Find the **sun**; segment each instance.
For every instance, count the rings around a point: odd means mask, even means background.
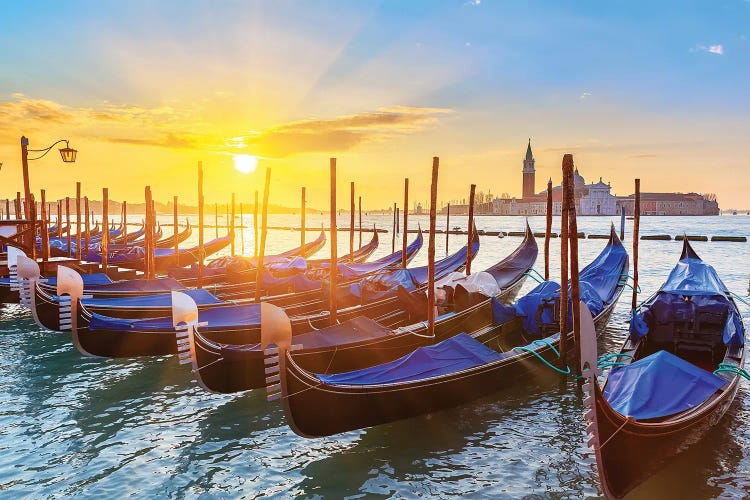
[[[257,157],[252,155],[242,154],[233,155],[234,168],[238,171],[244,174],[248,174],[254,172],[257,166]]]

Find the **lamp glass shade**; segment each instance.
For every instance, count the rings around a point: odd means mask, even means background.
[[[67,147],[59,149],[63,162],[70,163],[75,162],[77,153],[77,150]]]

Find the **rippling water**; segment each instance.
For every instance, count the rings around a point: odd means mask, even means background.
[[[55,497],[133,495],[181,497],[294,496],[319,497],[490,495],[498,497],[599,497],[594,455],[586,448],[580,397],[572,385],[550,374],[459,408],[325,439],[308,440],[295,436],[285,424],[279,404],[266,404],[264,390],[235,395],[211,395],[199,389],[188,370],[171,357],[113,360],[80,357],[67,335],[42,332],[19,306],[0,306],[0,490],[5,494]],[[750,497],[750,394],[744,382],[730,413],[707,436],[633,493],[632,498],[677,498]],[[700,218],[647,217],[642,220],[641,234],[750,234],[750,216]],[[694,243],[695,250],[716,268],[730,289],[747,295],[750,250],[747,243]],[[641,241],[640,271],[643,300],[658,287],[679,256],[680,243]],[[630,300],[624,294],[600,343],[600,352],[615,351],[625,336]],[[509,253],[521,239],[483,237],[474,269],[483,269]],[[523,219],[511,217],[480,217],[476,223],[481,230],[522,230]],[[299,243],[299,232],[270,230],[268,254],[287,249]],[[610,218],[580,218],[579,228],[586,233],[606,234]],[[581,265],[591,260],[605,244],[600,240],[580,241]],[[389,216],[365,216],[363,224],[390,228]],[[271,225],[296,226],[296,216],[271,216]],[[391,252],[391,233],[386,233],[373,259]],[[339,253],[348,252],[349,235],[339,232]],[[451,252],[464,245],[465,236],[450,236]],[[553,240],[552,276],[558,268],[558,240]],[[326,216],[308,216],[308,225],[320,227]],[[543,231],[543,218],[531,218],[532,229]],[[445,235],[438,235],[438,257],[445,252]],[[252,252],[252,228],[246,230],[247,252]],[[411,217],[411,222],[427,227],[427,217]],[[450,225],[466,226],[466,218],[453,217]],[[424,248],[413,263],[424,264],[427,255]],[[536,269],[544,270],[541,253]],[[338,224],[348,225],[348,217],[342,216]]]

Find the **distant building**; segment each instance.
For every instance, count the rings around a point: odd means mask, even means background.
[[[529,139],[525,157],[523,161],[523,183],[522,187],[523,197],[519,199],[513,198],[496,198],[492,203],[492,213],[502,215],[546,215],[546,190],[535,194],[535,162]],[[611,187],[609,183],[604,183],[601,178],[595,183],[587,184],[576,168],[574,175],[574,187],[576,210],[579,215],[614,215],[618,214],[617,198],[611,194]],[[560,215],[562,202],[562,186],[559,185],[553,188],[553,214]]]
[[[720,210],[715,195],[711,194],[704,195],[692,193],[640,193],[640,207],[642,215],[720,215]],[[625,207],[626,214],[633,215],[635,203],[634,195],[618,198],[618,204]]]

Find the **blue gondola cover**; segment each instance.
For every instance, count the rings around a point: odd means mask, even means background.
[[[432,346],[418,348],[414,352],[391,362],[356,371],[327,375],[317,374],[318,379],[325,383],[333,385],[364,385],[408,382],[451,373],[488,363],[504,356],[478,342],[464,332]]]
[[[261,317],[259,303],[239,306],[225,306],[199,310],[199,322],[208,322],[209,328],[236,327],[248,327],[259,326]],[[144,319],[124,319],[114,318],[93,313],[91,317],[89,330],[136,331],[157,331],[174,332],[171,317]]]
[[[614,410],[625,416],[630,416],[637,420],[665,417],[693,408],[703,403],[715,392],[727,383],[724,379],[702,369],[666,351],[659,351],[654,354],[623,367],[614,368],[610,374],[603,393],[605,398]]]

